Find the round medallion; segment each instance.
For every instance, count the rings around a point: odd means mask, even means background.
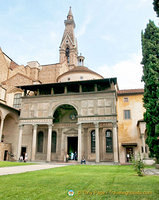
[[[73,120],[75,120],[76,116],[74,113],[70,115],[70,119]]]

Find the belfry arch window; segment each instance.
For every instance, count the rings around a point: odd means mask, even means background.
[[[38,135],[37,139],[38,137],[37,142],[37,152],[38,152],[42,153],[43,151],[43,146],[44,134],[41,130],[39,133],[38,131]]]
[[[51,151],[52,153],[56,153],[56,142],[57,134],[54,130],[52,133],[52,138]]]
[[[69,63],[70,59],[70,51],[69,47],[67,47],[65,53],[65,54],[67,58],[67,63]]]
[[[106,152],[108,153],[112,153],[113,151],[113,146],[112,135],[112,131],[110,130],[106,130],[105,137],[106,135]]]
[[[95,130],[92,130],[91,133],[91,153],[95,153]]]

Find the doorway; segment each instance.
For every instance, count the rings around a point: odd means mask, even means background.
[[[126,162],[131,162],[132,161],[133,151],[133,147],[126,147]]]
[[[67,153],[69,156],[69,160],[77,160],[77,156],[78,144],[78,137],[67,137],[67,145],[68,143],[67,148]]]
[[[23,156],[23,161],[25,159],[26,147],[21,147],[21,156]]]
[[[8,150],[5,150],[4,153],[4,161],[8,160]]]

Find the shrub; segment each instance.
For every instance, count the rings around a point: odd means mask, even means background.
[[[144,166],[143,159],[142,161],[141,157],[139,153],[136,157],[133,157],[132,164],[133,162],[134,170],[137,172],[138,176],[143,176]]]

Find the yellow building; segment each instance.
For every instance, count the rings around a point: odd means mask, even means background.
[[[118,127],[118,135],[119,153],[119,157],[120,163],[126,163],[131,161],[132,156],[134,156],[140,153],[142,157],[142,158],[147,157],[148,157],[148,148],[146,144],[145,143],[145,123],[143,120],[144,109],[143,104],[143,94],[144,90],[142,89],[131,89],[127,90],[122,90],[118,91],[117,109]]]

